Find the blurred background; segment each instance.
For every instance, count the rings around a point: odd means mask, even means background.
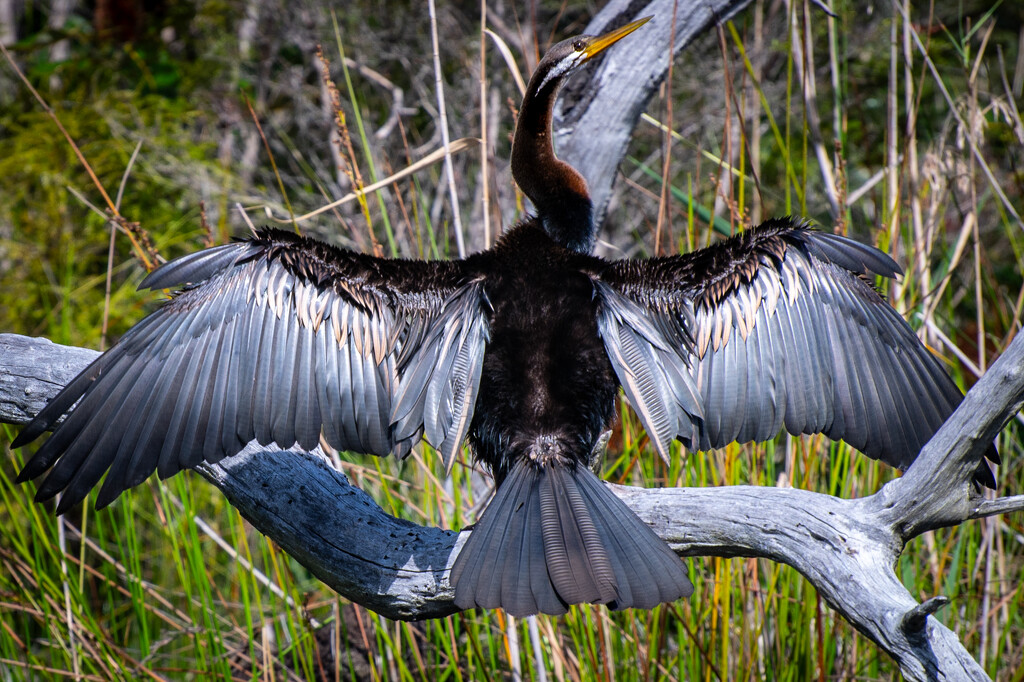
[[[268,224],[281,224],[394,174],[441,147],[441,134],[427,3],[394,0],[280,1],[0,0],[0,235],[0,330],[104,349],[159,302],[134,290],[149,266]],[[829,0],[834,19],[811,2],[759,0],[684,51],[639,123],[618,175],[599,251],[611,258],[687,251],[773,215],[800,214],[891,252],[907,273],[898,283],[878,283],[966,390],[1019,331],[1024,301],[1024,171],[1024,4],[936,0],[928,4]],[[656,679],[898,679],[890,660],[831,611],[794,570],[758,559],[689,559],[697,591],[692,599],[645,612],[611,613],[597,606],[519,623],[498,613],[467,613],[425,623],[393,623],[337,597],[245,523],[213,488],[193,474],[145,483],[99,513],[86,504],[60,524],[12,479],[26,455],[8,448],[17,428],[0,424],[0,679],[40,679],[67,673],[83,679],[232,677],[242,679]],[[442,77],[450,138],[484,138],[487,159],[475,143],[453,157],[458,206],[452,206],[441,163],[432,163],[378,192],[297,223],[299,230],[349,248],[405,257],[443,258],[454,254],[456,210],[468,251],[481,250],[524,213],[507,165],[519,91],[498,46],[506,45],[524,79],[551,43],[582,31],[602,2],[436,0]],[[909,546],[897,570],[915,597],[950,596],[953,605],[937,613],[997,680],[1024,680],[1024,519],[1011,514],[928,534]],[[640,485],[792,485],[846,497],[870,494],[898,473],[823,438],[790,438],[658,461],[634,416],[623,408],[605,466],[607,479]],[[426,445],[407,464],[343,454],[344,470],[389,512],[418,522],[457,528],[472,521],[487,491],[465,466],[446,479]],[[1020,424],[1012,422],[1000,438],[999,494],[1024,493]]]

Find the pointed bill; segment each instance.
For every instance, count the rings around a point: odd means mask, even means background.
[[[652,17],[648,16],[629,23],[615,30],[596,38],[588,45],[583,50],[587,60],[592,58],[610,46],[634,31],[641,26],[649,21]]]

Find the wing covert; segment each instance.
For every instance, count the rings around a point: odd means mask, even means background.
[[[482,282],[477,281],[466,285],[450,297],[441,313],[422,334],[418,342],[410,345],[410,353],[401,362],[401,383],[391,416],[395,438],[400,441],[416,441],[423,433],[429,443],[439,451],[447,471],[451,469],[458,451],[466,437],[473,415],[482,372],[484,352],[488,336],[487,316],[485,311],[486,299]]]
[[[677,330],[665,324],[665,316],[654,314],[653,321],[644,308],[599,280],[596,284],[597,293],[602,302],[598,320],[599,330],[614,371],[629,401],[641,419],[648,434],[660,455],[667,460],[669,441],[677,437],[692,445],[700,442],[700,424],[705,416],[697,385],[691,375],[687,358],[680,355],[678,348],[688,346],[684,328]],[[682,310],[689,312],[684,302]]]

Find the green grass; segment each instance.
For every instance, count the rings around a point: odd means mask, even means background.
[[[338,597],[248,525],[214,489],[193,473],[143,484],[100,512],[87,503],[58,523],[47,506],[31,502],[34,486],[12,484],[28,451],[9,450],[17,428],[0,424],[0,678],[164,678],[462,680],[532,679],[617,680],[898,679],[893,662],[826,606],[798,572],[762,559],[688,559],[696,591],[691,599],[646,611],[610,612],[602,607],[576,607],[566,617],[516,621],[499,612],[472,612],[421,623],[393,623]],[[665,99],[652,101],[649,115],[680,135],[640,123],[604,235],[619,248],[651,252],[662,188],[668,184],[668,243],[685,252],[757,217],[797,212],[882,246],[905,267],[903,280],[878,284],[915,327],[940,329],[973,364],[985,368],[1013,336],[1021,321],[1024,236],[980,167],[982,159],[1018,212],[1024,204],[1020,126],[1003,90],[997,45],[1012,84],[1020,23],[950,3],[912,17],[961,119],[976,123],[963,128],[912,42],[905,62],[903,23],[898,22],[891,73],[889,19],[840,1],[831,38],[822,12],[796,15],[814,51],[816,98],[808,102],[784,17],[753,7],[681,58],[665,95],[674,97],[673,120],[664,120]],[[201,5],[195,21],[197,52],[75,44],[71,63],[45,64],[45,45],[23,44],[17,54],[112,198],[128,171],[120,212],[143,226],[159,253],[168,258],[200,248],[206,233],[200,222],[201,200],[217,240],[245,231],[236,201],[261,225],[264,201],[276,216],[298,215],[336,197],[339,174],[371,183],[435,148],[420,149],[435,129],[429,68],[415,84],[396,59],[371,61],[379,45],[390,45],[413,64],[430,62],[415,30],[397,47],[375,3],[356,3],[335,26],[327,14],[316,24],[341,95],[334,118],[320,121],[318,69],[290,82],[287,74],[313,57],[281,44],[263,62],[230,53],[238,17]],[[109,222],[81,199],[103,208],[103,201],[66,141],[5,64],[0,73],[16,104],[0,112],[0,329],[100,348],[105,307],[108,345],[154,306],[153,297],[134,292],[145,271],[127,237],[118,234],[107,295]],[[897,570],[908,589],[921,600],[942,593],[954,601],[937,615],[998,680],[1024,680],[1024,524],[1018,514],[937,531],[909,543]],[[825,438],[788,438],[684,456],[677,448],[669,467],[654,454],[636,417],[623,408],[604,469],[609,480],[646,486],[791,485],[845,497],[869,495],[897,473]],[[359,204],[349,204],[299,229],[390,253],[436,257],[453,252],[449,212],[434,209],[442,169],[436,165]],[[472,472],[459,464],[447,480],[428,446],[411,461],[344,456],[345,472],[389,512],[412,521],[458,528],[473,520]],[[459,8],[447,10],[446,71],[453,136],[478,135],[476,36],[457,20]],[[507,167],[509,115],[503,106],[488,186],[495,220],[507,226],[516,218]],[[343,53],[393,79],[416,109],[386,141],[374,138],[392,103],[387,92],[339,62]],[[1024,492],[1020,429],[1015,423],[1000,438],[999,495]],[[473,215],[480,161],[469,152],[456,158],[463,217]],[[964,386],[975,381],[971,369],[933,332],[925,337]],[[239,160],[254,131],[242,95],[249,96],[264,128],[253,168]],[[538,27],[520,15],[523,28],[547,39],[559,10],[557,3],[541,3]],[[493,52],[486,68],[504,100],[514,89]],[[826,173],[838,189],[840,213],[831,219],[824,191]],[[325,140],[333,126],[342,135],[340,174]],[[819,138],[832,168],[822,169],[814,145]],[[557,26],[559,38],[576,25],[574,14]],[[673,144],[671,166],[662,173],[665,144]],[[242,112],[223,128],[224,107]],[[763,32],[756,36],[754,12],[763,12]],[[274,81],[305,84],[289,93]],[[880,170],[880,182],[859,191]]]

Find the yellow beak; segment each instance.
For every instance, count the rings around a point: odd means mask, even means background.
[[[594,39],[584,50],[587,61],[593,57],[649,21],[652,17],[648,16],[629,23],[615,30]]]

